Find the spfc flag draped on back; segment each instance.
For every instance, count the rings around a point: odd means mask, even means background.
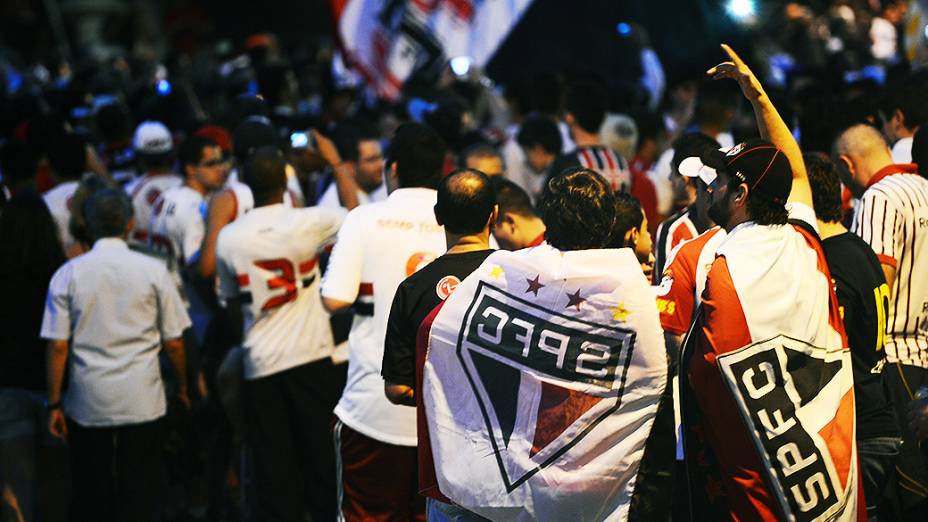
[[[855,432],[853,381],[850,356],[830,276],[818,239],[800,225],[762,226],[750,222],[733,229],[719,249],[709,275],[702,308],[684,346],[681,389],[685,447],[694,519],[789,520],[800,522],[851,521],[866,515],[861,505],[858,511],[858,477]]]
[[[485,66],[509,32],[516,24],[533,0],[331,0],[344,53],[348,63],[356,68],[380,96],[393,100],[399,97],[403,82],[417,69],[442,64],[444,58],[468,56],[478,68]]]
[[[457,288],[433,321],[424,372],[423,398],[439,488],[453,502],[493,520],[626,520],[642,456],[667,378],[666,354],[653,294],[631,250],[598,250],[563,252],[545,245],[517,252],[497,251]]]

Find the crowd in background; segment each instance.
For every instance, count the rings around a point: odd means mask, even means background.
[[[150,389],[166,397],[166,416],[153,447],[138,450],[166,456],[156,475],[145,477],[159,492],[156,520],[232,520],[255,517],[257,474],[242,431],[249,415],[224,395],[222,363],[241,337],[242,318],[229,317],[216,283],[220,230],[248,210],[235,184],[256,187],[257,165],[246,173],[248,161],[266,146],[277,147],[286,163],[284,200],[289,207],[351,208],[387,199],[386,167],[403,153],[389,141],[403,125],[418,124],[433,131],[447,148],[440,159],[443,174],[468,167],[494,178],[500,215],[491,228],[496,246],[512,251],[534,244],[544,231],[536,206],[550,177],[578,165],[599,172],[615,190],[635,197],[628,204],[643,220],[627,224],[626,246],[633,246],[644,271],[657,286],[674,247],[708,229],[695,210],[683,226],[680,217],[697,207],[697,183],[679,174],[684,153],[711,146],[728,148],[758,135],[754,116],[735,84],[708,80],[702,63],[689,69],[663,71],[658,60],[642,59],[642,77],[634,88],[617,93],[602,75],[581,68],[529,72],[499,86],[475,68],[412,76],[398,101],[376,100],[334,47],[314,42],[290,48],[268,32],[232,42],[187,29],[177,20],[167,20],[168,34],[149,16],[136,19],[138,34],[105,38],[100,30],[115,13],[86,13],[66,59],[16,55],[10,47],[0,51],[0,338],[0,520],[65,520],[74,494],[90,503],[94,497],[69,485],[95,464],[70,459],[63,435],[80,436],[73,425],[49,433],[48,408],[61,399],[48,397],[49,379],[63,378],[48,370],[48,331],[42,326],[52,277],[68,260],[93,253],[95,239],[119,235],[126,230],[99,232],[127,210],[105,199],[114,190],[130,197],[134,227],[127,236],[131,248],[161,262],[173,292],[166,307],[188,309],[189,320],[173,317],[160,333],[163,341],[182,339],[180,348],[167,346],[160,363],[166,385]],[[883,133],[895,164],[928,164],[928,131],[919,131],[928,117],[928,74],[919,68],[904,26],[909,2],[836,0],[777,4],[776,13],[755,22],[752,52],[744,54],[801,147],[823,161],[840,156],[837,139],[849,126],[865,122]],[[341,311],[328,318],[335,348],[333,389],[345,386],[347,338],[352,315]],[[840,221],[849,224],[860,195],[843,187]],[[644,29],[632,23],[627,29],[644,57],[651,47]],[[185,213],[178,226],[161,218],[173,200]],[[911,277],[928,278],[925,261],[918,260]],[[164,194],[183,186],[192,190],[170,201]],[[332,242],[335,228],[320,236],[320,246]],[[135,519],[122,511],[114,519]]]

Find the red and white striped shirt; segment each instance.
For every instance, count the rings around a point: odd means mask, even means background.
[[[886,342],[886,356],[888,362],[928,368],[928,270],[925,264],[928,260],[928,181],[917,174],[917,166],[913,164],[894,164],[881,169],[871,179],[855,213],[851,230],[871,246],[882,264],[895,267],[896,275],[889,299],[889,312],[885,320],[887,337]]]
[[[672,251],[679,245],[685,241],[692,240],[701,234],[690,216],[689,208],[685,208],[670,216],[657,227],[656,240],[654,246],[655,264],[654,269],[656,273],[663,273],[663,270],[669,266]]]

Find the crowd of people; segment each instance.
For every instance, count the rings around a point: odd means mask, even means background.
[[[594,73],[537,74],[497,88],[476,72],[411,78],[397,102],[371,99],[360,86],[343,86],[321,65],[312,81],[271,34],[254,35],[237,51],[212,49],[176,59],[170,73],[147,53],[127,58],[99,53],[84,70],[3,69],[7,85],[0,112],[0,278],[6,290],[0,314],[0,520],[746,520],[923,520],[928,495],[928,165],[928,74],[908,63],[883,21],[898,34],[904,2],[884,2],[874,10],[841,0],[820,11],[789,2],[778,47],[802,59],[789,61],[762,45],[743,57],[723,44],[720,64],[695,74],[670,75],[660,99],[631,106]],[[870,29],[861,26],[860,12],[874,14]]]

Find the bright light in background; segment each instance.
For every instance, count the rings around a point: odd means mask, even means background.
[[[619,35],[623,37],[626,37],[630,35],[632,31],[631,25],[625,22],[621,22],[617,24],[616,29]]]
[[[725,9],[729,16],[730,16],[737,21],[745,21],[756,15],[756,4],[755,0],[729,0],[726,5]]]
[[[459,56],[450,59],[450,67],[453,73],[457,76],[461,77],[466,76],[469,72],[471,64],[471,60],[470,57],[464,56]]]
[[[165,79],[161,79],[156,84],[156,89],[159,95],[163,96],[167,96],[171,94],[172,88],[170,82]]]

